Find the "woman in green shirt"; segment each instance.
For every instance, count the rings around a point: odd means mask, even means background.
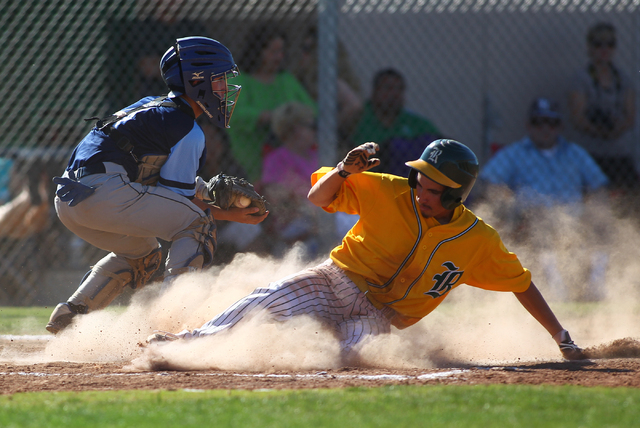
[[[249,32],[245,51],[239,62],[241,75],[233,79],[233,83],[242,86],[242,101],[234,111],[234,125],[229,130],[232,153],[247,172],[247,179],[255,183],[261,177],[261,168],[264,145],[269,136],[271,115],[272,110],[289,101],[299,101],[316,109],[316,104],[296,78],[289,72],[282,68],[285,56],[286,36],[277,29],[263,24]]]

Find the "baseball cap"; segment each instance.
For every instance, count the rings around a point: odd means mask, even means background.
[[[532,118],[540,117],[549,118],[555,118],[560,119],[561,117],[558,102],[545,98],[536,98],[531,105],[529,111],[529,117]]]

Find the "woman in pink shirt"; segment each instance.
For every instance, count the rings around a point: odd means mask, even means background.
[[[272,244],[272,251],[277,255],[296,242],[303,241],[310,256],[317,250],[317,212],[306,198],[310,188],[310,176],[318,167],[317,141],[314,109],[299,102],[289,102],[273,111],[271,123],[272,130],[281,145],[267,153],[264,158],[261,184],[262,190],[270,204],[271,220],[268,227],[269,240]]]

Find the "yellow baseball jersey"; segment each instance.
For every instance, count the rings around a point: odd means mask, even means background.
[[[366,172],[351,175],[343,184],[334,201],[323,210],[332,213],[339,211],[360,216],[359,220],[343,239],[341,244],[332,250],[331,257],[372,301],[377,307],[390,306],[398,314],[392,323],[401,329],[415,323],[435,309],[446,297],[452,289],[464,284],[488,290],[518,292],[526,291],[531,282],[531,273],[521,265],[517,256],[506,249],[497,231],[485,223],[472,212],[462,205],[456,208],[451,222],[443,225],[433,218],[425,218],[421,215],[412,189],[405,178],[387,174]],[[332,168],[318,169],[311,177],[312,185]]]

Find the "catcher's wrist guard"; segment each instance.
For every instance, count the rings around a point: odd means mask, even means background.
[[[195,197],[203,201],[207,202],[211,202],[211,201],[208,189],[208,183],[203,180],[200,176],[197,175],[195,185]]]

